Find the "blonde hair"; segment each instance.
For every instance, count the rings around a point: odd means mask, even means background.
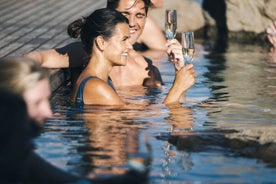
[[[8,58],[5,58],[0,60],[0,89],[8,90],[9,91],[19,95],[22,96],[25,91],[31,88],[37,84],[40,81],[44,79],[49,79],[50,75],[50,73],[49,69],[41,67],[39,64],[32,60],[27,58],[21,57],[12,57]]]

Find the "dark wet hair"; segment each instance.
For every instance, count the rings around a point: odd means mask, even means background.
[[[113,9],[117,9],[119,4],[120,0],[108,0],[107,3],[107,8]],[[146,13],[147,13],[149,8],[151,5],[151,0],[141,0],[142,1],[144,2],[145,6]],[[135,0],[134,4],[135,4],[139,1],[141,1],[139,0]]]
[[[70,24],[69,25],[67,29],[69,36],[73,38],[77,38],[80,37],[85,49],[87,53],[91,54],[93,43],[96,37],[101,35],[105,38],[103,39],[108,39],[112,37],[115,29],[116,25],[120,23],[124,23],[128,24],[128,19],[123,16],[122,14],[115,10],[106,8],[102,8],[104,9],[100,9],[96,10],[91,14],[87,17],[84,17],[75,21]]]

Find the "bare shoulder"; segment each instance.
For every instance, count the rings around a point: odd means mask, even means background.
[[[84,100],[85,104],[102,105],[123,105],[124,103],[120,98],[116,92],[104,81],[98,78],[93,78],[88,81],[87,82],[84,89]]]
[[[101,89],[101,90],[110,88],[108,84],[104,81],[96,77],[94,77],[90,79],[86,82],[85,89],[86,90],[91,91],[95,91],[97,89]]]
[[[166,41],[166,39],[162,30],[157,24],[151,17],[147,17],[146,23],[143,31],[142,34],[139,39],[138,42],[143,43],[150,49],[153,50],[166,50],[166,45],[165,47]]]

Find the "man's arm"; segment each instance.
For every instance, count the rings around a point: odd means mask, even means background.
[[[76,67],[80,67],[85,66],[89,59],[88,55],[82,46],[83,45],[79,42],[74,42],[60,48],[41,51],[33,51],[26,54],[24,56],[34,60],[38,62],[41,66],[49,68],[66,68],[71,67],[75,68]]]
[[[35,60],[33,61],[37,61],[41,66],[49,68],[68,68],[69,66],[69,58],[67,54],[65,55],[59,54],[56,50],[52,49],[48,50],[40,51],[33,51],[23,55],[23,56]]]

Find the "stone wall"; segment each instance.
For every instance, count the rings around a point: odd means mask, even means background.
[[[258,33],[264,32],[265,28],[271,23],[271,20],[276,20],[276,1],[274,0],[226,0],[226,5],[227,9],[226,13],[227,19],[227,24],[229,31],[237,32],[238,31],[244,31]]]

